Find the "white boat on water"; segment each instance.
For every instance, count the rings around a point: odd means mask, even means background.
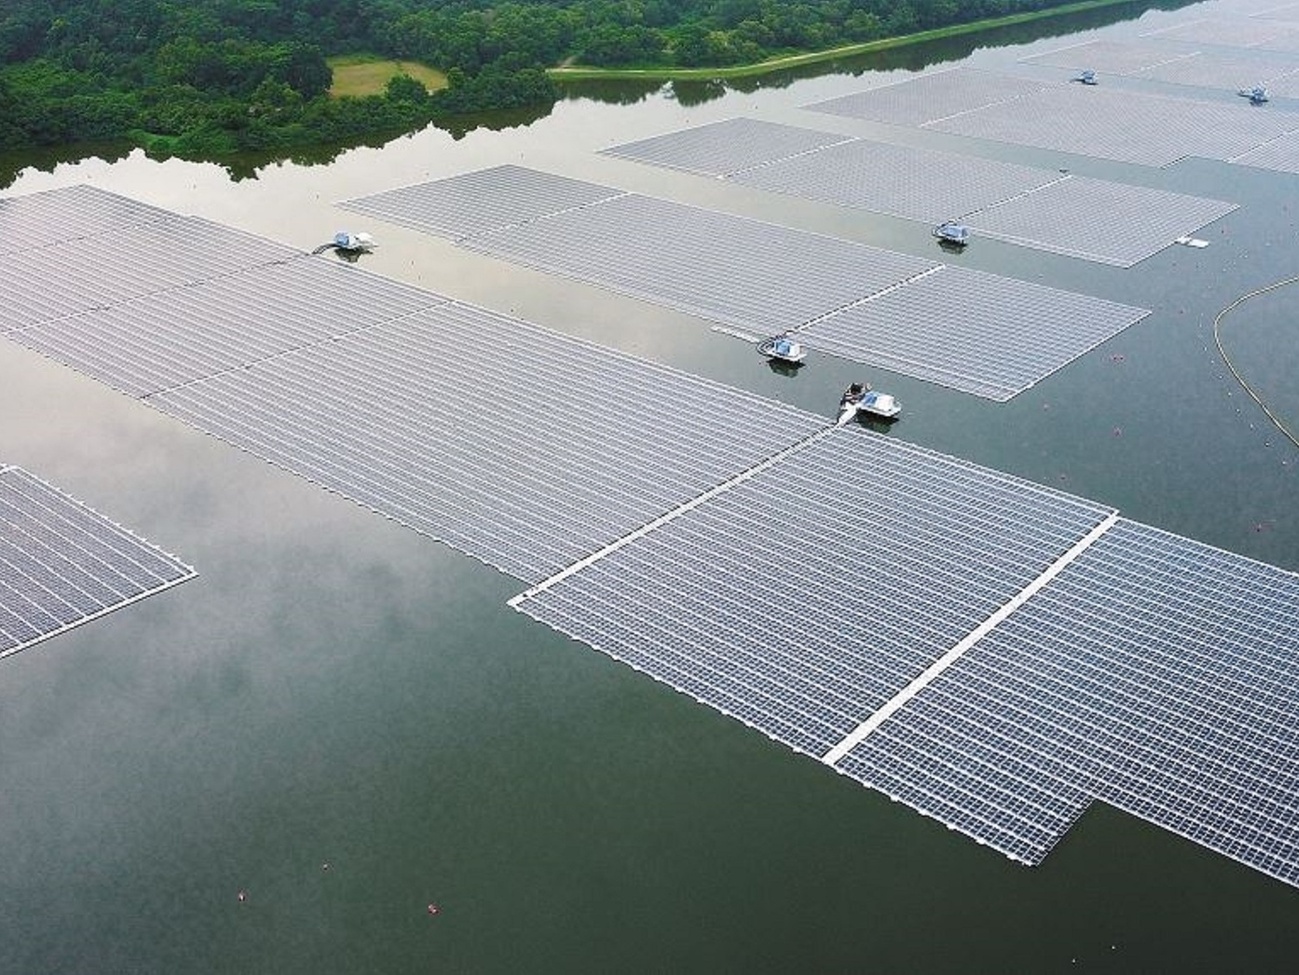
[[[792,365],[798,365],[803,363],[806,357],[806,351],[798,342],[782,334],[760,341],[757,346],[758,352],[769,359]]]
[[[949,220],[935,226],[931,233],[943,243],[963,248],[969,241],[970,233],[968,227],[954,220]]]
[[[875,391],[868,384],[852,383],[841,397],[839,407],[840,411],[836,423],[841,427],[862,413],[879,419],[892,420],[898,417],[901,411],[900,405],[892,395]]]
[[[335,249],[351,252],[368,252],[374,249],[376,243],[371,235],[367,233],[352,233],[344,231],[335,234],[333,242]]]

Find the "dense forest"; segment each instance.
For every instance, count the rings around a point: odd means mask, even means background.
[[[565,62],[607,66],[726,66],[795,51],[820,49],[1060,5],[1063,0],[491,0],[5,0],[0,7],[0,147],[9,149],[126,138],[160,153],[209,156],[341,141],[373,133],[410,130],[434,120],[487,110],[549,105],[557,93],[545,69]],[[330,98],[331,71],[325,57],[356,52],[420,61],[446,71],[450,87],[433,93],[409,77],[395,77],[381,96]]]

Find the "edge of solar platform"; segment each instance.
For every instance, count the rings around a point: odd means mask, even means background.
[[[0,479],[14,471],[34,481],[72,505],[84,510],[140,546],[164,557],[182,571],[174,579],[164,580],[155,586],[39,635],[0,652],[0,659],[4,659],[91,622],[198,577],[199,571],[176,555],[65,491],[19,465],[0,463]]]

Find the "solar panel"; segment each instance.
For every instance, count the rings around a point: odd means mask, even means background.
[[[1279,138],[1234,158],[1231,162],[1241,165],[1284,172],[1299,173],[1299,131]]]
[[[947,266],[829,316],[798,334],[807,347],[886,368],[997,401],[1007,400],[1148,314],[1144,309],[958,267]]]
[[[266,265],[108,307],[27,327],[10,333],[7,338],[49,356],[133,396],[143,396],[380,322],[404,316],[447,299],[335,261],[299,255],[294,261]]]
[[[1011,103],[1043,88],[1043,84],[974,69],[946,69],[899,82],[807,105],[808,110],[863,120],[910,126],[916,126],[998,104]]]
[[[464,246],[553,273],[559,273],[735,327],[765,333],[789,329],[934,266],[933,262],[843,240],[639,195],[628,194],[542,220],[465,240]]]
[[[593,183],[512,165],[503,165],[439,180],[404,187],[340,203],[340,207],[424,232],[454,239],[522,224],[620,195],[622,191]]]
[[[1292,884],[1299,883],[1299,836],[1294,796],[1299,794],[1299,729],[1292,720],[1299,702],[1295,671],[1299,638],[1299,576],[1132,522],[1120,519],[1116,526],[849,755],[839,769],[870,784],[887,768],[905,767],[912,805],[1009,853],[998,837],[1030,834],[1044,826],[1039,813],[1055,795],[1063,804],[1031,860],[1035,862],[1068,827],[1070,809],[1083,793],[1116,806]],[[962,788],[939,806],[925,797],[955,780]]]
[[[1070,177],[1029,193],[994,205],[966,217],[963,221],[980,235],[1127,268],[1167,246],[1178,237],[1184,236],[1238,208],[1231,203],[1082,177]]]
[[[49,486],[21,468],[0,467],[0,657],[4,657],[133,602],[194,577],[192,569]]]
[[[1246,48],[1274,48],[1279,45],[1286,50],[1289,35],[1299,36],[1299,32],[1278,24],[1246,19],[1218,19],[1206,18],[1147,32],[1141,36],[1195,43],[1203,43]]]
[[[172,415],[522,579],[539,580],[827,424],[825,419],[464,304],[449,302],[383,324],[154,395],[148,402]]]
[[[1239,104],[1199,101],[1077,85],[1062,84],[1016,99],[1013,104],[1001,104],[934,122],[929,127],[946,133],[1153,166],[1164,166],[1188,155],[1226,160],[1299,126],[1299,113],[1253,111],[1241,98]]]
[[[744,722],[795,749],[819,758],[921,671],[1022,589],[1107,515],[1097,505],[863,430],[845,427],[816,436],[761,472],[583,567],[514,601],[517,609]]]
[[[111,248],[111,236],[118,231],[143,224],[174,219],[174,214],[135,200],[83,184],[16,197],[0,198],[0,254],[14,254],[61,242],[107,235],[110,239],[100,242],[105,249]]]
[[[764,190],[876,211],[932,223],[963,215],[1041,187],[1062,178],[1057,172],[942,152],[858,140],[737,174],[734,181]]]
[[[257,265],[291,260],[302,256],[302,252],[198,218],[177,216],[166,219],[120,227],[107,236],[81,237],[10,255],[0,265],[0,333],[78,312],[115,305],[142,296],[227,275]],[[65,203],[74,206],[81,195],[75,192]]]
[[[726,176],[806,153],[845,141],[850,137],[747,118],[735,118],[662,135],[601,150],[603,154],[685,171],[715,176]]]
[[[1167,63],[1174,64],[1180,61],[1196,57],[1199,52],[1189,51],[1183,48],[1153,44],[1138,44],[1106,40],[1094,40],[1019,59],[1024,63],[1031,63],[1077,69],[1092,69],[1098,72],[1129,75]]]

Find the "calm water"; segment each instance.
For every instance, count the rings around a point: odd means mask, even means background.
[[[198,566],[201,578],[0,664],[0,972],[819,972],[1290,971],[1299,946],[1296,891],[1126,815],[1095,805],[1040,869],[1025,869],[506,609],[521,584],[8,343],[0,342],[0,457],[25,466]],[[865,375],[901,396],[909,412],[891,434],[1119,506],[1126,515],[1265,561],[1299,569],[1299,456],[1250,405],[1217,360],[1208,327],[1215,312],[1240,292],[1294,273],[1299,178],[1194,160],[1159,171],[992,146],[991,154],[1240,202],[1202,252],[1174,247],[1125,272],[980,240],[960,262],[1155,308],[1151,317],[1004,406],[826,358],[792,378],[771,372],[747,347],[678,314],[490,260],[397,227],[359,227],[333,201],[503,162],[518,163],[933,256],[927,227],[868,213],[847,213],[594,155],[603,146],[739,113],[864,135],[886,130],[796,111],[799,104],[863,87],[863,67],[700,100],[668,90],[626,94],[625,105],[575,96],[532,125],[453,137],[435,130],[342,154],[329,165],[272,165],[237,183],[221,167],[131,156],[22,169],[12,193],[85,182],[310,248],[346,225],[381,236],[369,268],[826,413],[845,382]],[[1246,305],[1223,330],[1232,354],[1293,425],[1299,420],[1299,346],[1290,291]],[[1062,44],[1058,40],[957,52],[989,67]],[[1179,15],[1155,12],[1096,35],[1123,38]],[[898,129],[891,138],[934,147],[959,143]]]

